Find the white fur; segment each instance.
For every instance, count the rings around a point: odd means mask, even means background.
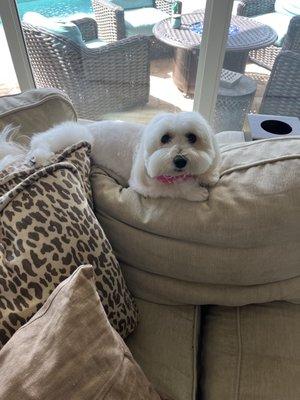
[[[92,159],[94,163],[112,171],[129,183],[131,187],[139,193],[147,197],[165,197],[182,198],[193,201],[205,201],[208,197],[208,189],[200,185],[214,185],[219,178],[218,170],[219,154],[218,148],[211,129],[204,119],[198,113],[183,112],[175,114],[161,114],[155,117],[147,126],[119,121],[101,121],[85,125],[72,122],[63,123],[33,137],[28,151],[25,158],[26,162],[33,161],[41,165],[47,163],[55,153],[79,141],[88,141],[92,147]],[[163,184],[155,178],[160,175],[176,176],[183,173],[190,174],[195,177],[186,181],[179,181],[170,185]],[[187,161],[187,165],[179,171],[174,165],[174,159],[175,155],[183,155]],[[161,137],[167,132],[173,137],[169,144],[161,144]],[[193,144],[189,143],[186,136],[188,132],[196,134],[197,142]]]
[[[27,161],[33,161],[41,165],[47,163],[50,158],[56,153],[80,141],[86,141],[93,145],[93,136],[85,126],[72,122],[65,122],[44,132],[33,136],[30,143],[30,149],[26,158]]]
[[[164,197],[183,198],[192,201],[205,201],[208,197],[208,190],[200,184],[213,186],[219,179],[218,165],[219,161],[219,150],[212,131],[210,127],[200,114],[191,112],[182,112],[175,114],[162,114],[157,116],[148,124],[143,133],[135,158],[129,182],[130,186],[138,192],[145,196],[154,197]],[[175,176],[184,173],[195,175],[195,179],[167,185],[158,182],[155,178],[160,175],[166,175]],[[178,172],[174,167],[173,160],[176,155],[183,155],[188,161],[186,167]],[[191,145],[187,140],[186,133],[194,133],[197,137],[197,142]],[[165,133],[169,133],[172,137],[171,143],[162,144],[160,140]]]

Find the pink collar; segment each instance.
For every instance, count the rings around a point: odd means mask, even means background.
[[[188,180],[189,179],[194,178],[194,176],[190,174],[183,174],[181,175],[173,176],[165,175],[161,175],[156,177],[155,179],[159,181],[160,183],[165,184],[172,184]]]

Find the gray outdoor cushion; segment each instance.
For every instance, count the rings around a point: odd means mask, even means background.
[[[280,13],[292,16],[292,17],[296,15],[300,15],[300,4],[299,0],[275,0],[275,6],[274,4],[275,11],[279,12]]]

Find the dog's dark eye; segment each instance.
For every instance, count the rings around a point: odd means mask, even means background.
[[[161,138],[161,143],[164,144],[168,143],[170,142],[172,138],[170,134],[164,134]]]
[[[187,133],[186,136],[187,139],[189,143],[193,144],[194,143],[197,141],[197,136],[195,134],[191,133]]]

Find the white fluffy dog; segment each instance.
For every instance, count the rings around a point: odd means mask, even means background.
[[[219,162],[219,151],[212,130],[200,114],[191,112],[182,112],[175,114],[159,114],[147,126],[119,121],[101,121],[86,125],[70,122],[64,123],[34,136],[31,141],[29,150],[26,156],[26,162],[33,161],[39,164],[46,164],[54,154],[68,146],[83,140],[92,144],[92,159],[94,163],[112,171],[128,182],[135,191],[147,197],[166,197],[181,198],[193,201],[205,201],[208,197],[207,187],[215,184],[219,178],[218,166]]]
[[[175,114],[161,114],[154,118],[144,130],[134,158],[129,184],[134,189],[145,196],[154,197],[165,197],[182,198],[192,201],[205,201],[208,197],[208,191],[206,187],[216,184],[219,178],[218,166],[219,162],[219,150],[212,131],[210,127],[200,114],[189,112],[182,112]]]

